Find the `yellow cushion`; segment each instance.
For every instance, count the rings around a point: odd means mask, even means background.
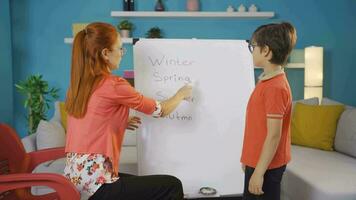
[[[66,130],[67,126],[67,113],[65,109],[65,102],[59,102],[60,113],[61,119],[61,123],[64,129]]]
[[[332,151],[334,142],[338,119],[344,110],[344,105],[306,105],[301,103],[297,103],[295,109],[292,119],[291,134],[292,144],[300,145],[319,149]]]
[[[89,23],[76,23],[72,24],[72,32],[74,38],[76,34],[82,30],[85,29],[88,24]]]

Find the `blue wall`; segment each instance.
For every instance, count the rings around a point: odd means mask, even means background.
[[[13,121],[13,91],[12,68],[11,43],[10,7],[8,0],[0,0],[0,39],[1,37],[0,46],[0,89],[1,93],[0,108],[0,122],[4,122],[8,124],[12,125]]]
[[[133,33],[135,37],[143,37],[145,33],[150,27],[158,26],[163,29],[166,37],[173,38],[211,38],[248,39],[257,26],[265,23],[278,22],[283,20],[292,22],[296,26],[298,34],[297,49],[312,45],[324,46],[324,60],[324,95],[333,99],[356,106],[356,80],[352,78],[356,72],[356,67],[353,63],[356,53],[353,49],[356,32],[356,0],[342,0],[338,1],[326,0],[273,0],[265,1],[239,0],[202,0],[202,11],[223,11],[230,4],[236,7],[243,2],[247,7],[252,3],[256,3],[258,7],[265,11],[275,11],[277,16],[273,19],[142,19],[132,19],[136,27]],[[62,101],[69,81],[71,46],[63,43],[64,37],[71,37],[71,23],[81,23],[97,21],[102,21],[117,25],[120,19],[110,17],[110,11],[115,10],[122,10],[121,0],[53,0],[49,1],[41,0],[12,0],[10,4],[11,12],[14,83],[24,79],[30,74],[41,73],[50,84],[61,89],[60,94]],[[15,127],[23,137],[26,132],[24,116],[25,111],[21,105],[22,97],[16,91],[14,95]],[[295,99],[303,97],[302,87],[304,76],[302,70],[289,70],[288,74],[293,90]],[[167,10],[185,10],[185,0],[165,0]],[[154,0],[136,0],[136,10],[153,10]],[[116,74],[121,74],[124,69],[131,69],[132,63],[132,54],[128,53]],[[52,109],[48,116],[52,115]],[[127,46],[130,52],[131,47]]]

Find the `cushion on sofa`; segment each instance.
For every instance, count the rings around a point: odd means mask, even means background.
[[[344,109],[344,105],[326,105],[322,106],[306,105],[301,103],[297,103],[295,109],[292,119],[291,132],[292,143],[295,144],[310,147],[326,150],[333,150],[333,147],[337,124],[339,118]]]
[[[334,200],[338,199],[343,200],[356,200],[356,159],[346,155],[333,151],[324,151],[316,149],[292,145],[291,151],[292,155],[292,160],[288,165],[282,181],[282,190],[283,196],[287,196],[291,200]]]
[[[45,149],[47,148],[64,147],[65,145],[65,133],[63,127],[59,124],[55,122],[50,122],[43,120],[41,120],[38,126],[36,134],[36,140],[37,150]]]
[[[355,109],[354,107],[347,105],[344,104],[340,102],[324,97],[323,99],[322,97],[321,104],[322,105],[345,105],[345,109]]]
[[[53,161],[49,161],[39,164],[33,171],[33,173],[53,173],[63,175],[64,171],[65,163],[65,159],[67,158],[61,158]],[[40,195],[49,193],[54,192],[54,190],[45,186],[37,186],[35,187],[31,187],[31,193],[35,195]]]
[[[22,142],[24,146],[25,150],[27,153],[30,152],[35,151],[37,150],[36,139],[36,134],[33,134],[29,135],[21,139]]]
[[[65,131],[66,129],[67,123],[67,112],[65,110],[65,102],[61,101],[56,101],[54,104],[54,114],[52,118],[51,117],[50,122],[56,122],[61,124]]]
[[[54,113],[52,117],[49,121],[52,122],[56,122],[60,123],[61,121],[60,111],[60,107],[59,105],[60,101],[55,101],[54,104]]]
[[[300,103],[308,105],[319,105],[319,99],[318,97],[315,97],[311,98],[299,100],[296,100],[292,102],[292,113],[294,113],[294,110],[296,103]]]
[[[65,131],[66,129],[67,131],[67,113],[65,109],[65,102],[59,102],[59,106],[60,112],[61,123]]]
[[[342,114],[339,120],[336,133],[335,142],[334,141],[335,149],[336,151],[344,153],[351,156],[356,157],[356,109],[346,109]]]

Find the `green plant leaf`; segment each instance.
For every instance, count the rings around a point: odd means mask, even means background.
[[[35,132],[39,123],[41,119],[47,119],[46,113],[50,106],[49,106],[51,102],[59,97],[58,94],[59,88],[50,88],[48,82],[44,80],[42,75],[38,74],[35,75],[30,75],[27,79],[23,81],[19,81],[19,83],[15,84],[17,91],[24,95],[26,99],[24,101],[24,106],[27,110],[27,116],[25,117],[28,123],[28,133],[31,134]]]

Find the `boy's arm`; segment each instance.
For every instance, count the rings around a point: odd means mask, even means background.
[[[263,194],[262,188],[263,182],[263,177],[265,173],[275,154],[279,144],[281,136],[283,120],[282,119],[268,118],[267,119],[267,134],[262,150],[260,157],[254,172],[251,178],[249,185],[249,191],[254,194],[258,195]]]
[[[261,154],[255,170],[255,172],[261,175],[264,175],[275,154],[279,144],[281,136],[283,120],[281,119],[267,118],[267,136],[265,140]]]

